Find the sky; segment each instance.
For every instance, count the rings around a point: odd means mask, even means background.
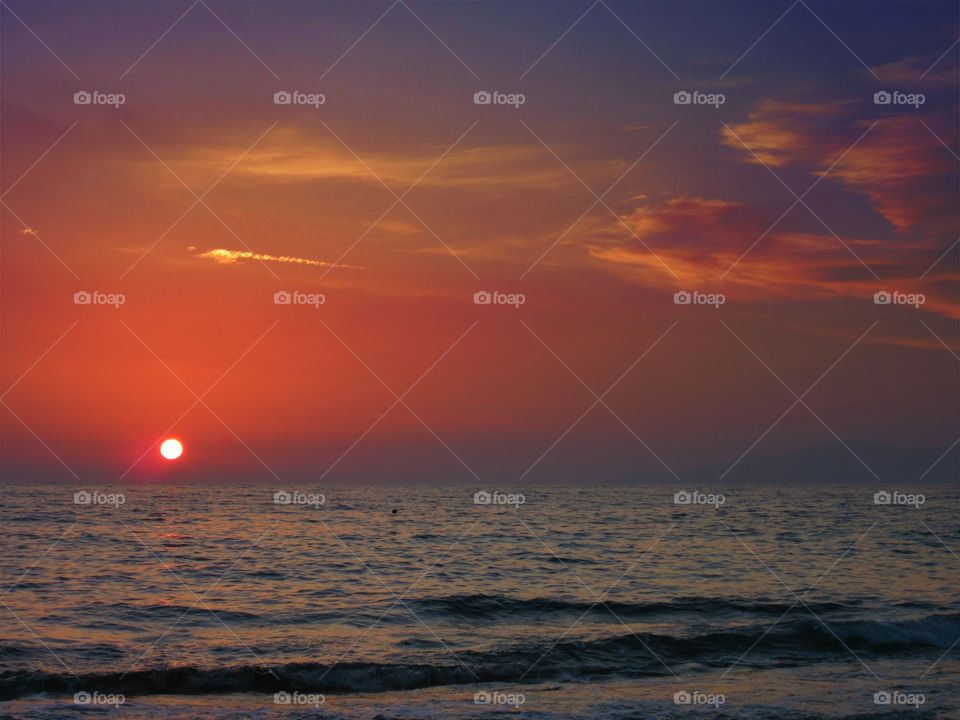
[[[0,446],[4,479],[81,481],[260,480],[268,482],[598,482],[666,476],[839,442],[854,460],[869,445],[919,450],[927,465],[960,452],[958,156],[958,6],[951,2],[275,2],[210,0],[138,3],[3,0],[0,82],[0,261]],[[156,451],[166,436],[183,440],[184,456],[168,463]],[[276,104],[277,92],[300,93],[298,103]],[[476,104],[477,93],[499,93],[491,104]],[[497,294],[490,304],[476,303],[477,292]]]

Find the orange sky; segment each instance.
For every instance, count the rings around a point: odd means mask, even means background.
[[[805,400],[763,438],[757,453],[779,453],[836,439],[944,449],[958,437],[957,53],[943,54],[957,34],[956,7],[933,3],[882,48],[872,43],[894,17],[879,12],[872,27],[856,27],[840,9],[830,19],[869,60],[863,64],[802,11],[784,21],[784,35],[771,36],[717,80],[774,18],[757,18],[755,32],[721,25],[703,46],[691,42],[712,20],[684,18],[666,5],[649,10],[656,59],[614,16],[598,11],[531,67],[576,15],[537,22],[527,7],[469,5],[458,18],[446,6],[425,4],[419,19],[398,6],[352,50],[351,45],[387,8],[344,6],[324,25],[321,8],[211,5],[219,17],[199,6],[140,58],[182,11],[126,8],[116,14],[117,36],[90,43],[103,6],[80,18],[68,5],[12,3],[3,23],[2,310],[3,463],[11,477],[133,479],[224,476],[273,481],[588,477],[596,482],[731,460],[750,447],[795,399],[842,357]],[[699,87],[729,98],[719,109],[672,104],[674,91]],[[924,106],[876,106],[872,94],[883,87],[926,93]],[[183,437],[188,452],[176,468],[159,461],[154,446],[166,433]],[[526,94],[523,107],[474,105],[473,92],[486,88]],[[326,94],[321,107],[274,105],[273,92],[294,88]],[[125,94],[121,107],[74,105],[73,93],[86,88]],[[724,294],[720,307],[674,305],[677,290]],[[480,290],[524,294],[522,307],[475,305]],[[877,291],[924,294],[921,307],[874,305]],[[123,294],[121,307],[73,304],[77,291]],[[323,305],[276,306],[276,291],[324,294]],[[572,425],[627,370],[626,376],[572,430]],[[636,10],[623,10],[628,25],[642,27]]]

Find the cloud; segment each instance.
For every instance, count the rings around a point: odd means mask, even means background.
[[[445,187],[469,187],[484,186],[492,188],[524,186],[547,187],[569,182],[569,175],[538,145],[491,145],[479,147],[458,147],[444,156],[445,147],[436,146],[415,154],[353,148],[360,158],[328,133],[310,133],[296,126],[273,131],[232,170],[231,175],[292,182],[327,180],[344,180],[378,184],[382,182],[395,189],[405,189],[416,182],[422,186]],[[228,167],[246,150],[239,147],[188,147],[177,165],[207,172]]]
[[[864,118],[864,103],[807,104],[765,100],[743,122],[733,122],[721,130],[722,143],[738,151],[743,161],[756,164],[761,162],[773,168],[794,164],[809,166],[813,175],[822,175],[833,166],[826,178],[843,184],[848,190],[868,198],[876,209],[900,234],[916,229],[926,233],[954,235],[956,227],[956,161],[939,138],[955,137],[950,121],[911,107],[891,111],[889,106],[869,107],[876,117]],[[875,122],[875,126],[860,142],[853,145]],[[798,193],[806,188],[794,188]]]
[[[236,264],[242,260],[254,260],[258,261],[307,265],[328,268],[353,269],[363,269],[357,266],[291,256],[279,256],[268,254],[217,248],[201,253],[196,256],[212,260],[219,264],[228,265]]]
[[[589,228],[585,245],[589,258],[601,268],[633,283],[671,291],[684,288],[728,292],[738,302],[853,298],[872,303],[872,293],[883,289],[926,294],[925,311],[953,318],[959,317],[955,297],[955,278],[948,269],[932,273],[921,283],[916,262],[917,254],[934,257],[939,245],[931,241],[896,243],[865,237],[845,237],[846,244],[859,256],[870,253],[870,265],[883,280],[878,281],[830,234],[775,230],[766,235],[740,263],[740,257],[771,223],[768,209],[723,200],[694,197],[678,197],[664,201],[642,204],[620,215],[620,222],[612,221]]]

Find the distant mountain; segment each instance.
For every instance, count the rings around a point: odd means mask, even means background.
[[[766,483],[789,483],[874,484],[879,486],[908,487],[913,484],[960,483],[960,445],[955,446],[943,457],[946,447],[904,449],[884,444],[857,442],[848,444],[834,443],[815,446],[779,456],[774,456],[750,453],[731,470],[727,472],[735,460],[689,469],[679,473],[682,483],[706,485],[728,485]],[[663,476],[663,481],[676,482],[671,476]]]

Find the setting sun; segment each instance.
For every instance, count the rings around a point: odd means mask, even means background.
[[[165,459],[172,460],[178,459],[182,455],[183,449],[182,443],[178,440],[173,438],[169,438],[162,443],[160,447],[160,453]]]

